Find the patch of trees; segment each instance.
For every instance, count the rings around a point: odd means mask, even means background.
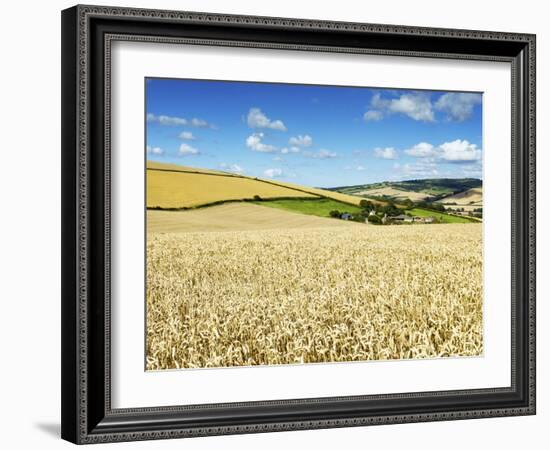
[[[377,215],[376,214],[374,215],[368,216],[368,222],[374,224],[381,224],[382,222],[381,218]]]
[[[345,214],[350,214],[349,220],[364,223],[367,221],[374,224],[381,224],[383,215],[392,216],[398,215],[403,213],[402,209],[398,208],[394,203],[390,201],[384,205],[378,205],[367,199],[364,199],[359,202],[360,211],[351,214],[346,211],[332,210],[329,212],[329,216],[333,218],[341,218]]]
[[[387,204],[379,208],[377,211],[383,215],[386,214],[389,216],[394,216],[402,214],[402,210],[397,207],[393,202],[388,202]]]

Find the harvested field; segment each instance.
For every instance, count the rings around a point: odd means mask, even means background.
[[[452,203],[456,203],[457,206],[476,205],[479,207],[482,205],[483,198],[482,193],[482,188],[473,188],[463,192],[441,199],[439,202],[445,204]]]
[[[290,212],[258,205],[246,202],[238,202],[186,211],[163,211],[151,210],[147,211],[147,233],[166,233],[228,231],[251,230],[268,230],[310,228],[356,227],[361,225],[341,220],[325,218]]]

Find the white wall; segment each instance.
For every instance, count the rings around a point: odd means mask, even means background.
[[[70,446],[59,439],[60,357],[59,305],[60,285],[60,10],[73,5],[71,1],[54,0],[46,2],[9,2],[2,5],[0,109],[3,169],[0,173],[0,187],[2,206],[0,257],[2,272],[0,327],[0,411],[2,427],[0,442],[4,448],[62,448]],[[464,0],[459,2],[388,0],[382,2],[343,0],[336,2],[281,0],[274,2],[257,2],[250,0],[130,0],[124,1],[110,0],[105,4],[231,13],[327,19],[536,33],[538,37],[538,171],[539,175],[538,198],[543,200],[549,186],[545,171],[548,167],[550,142],[545,124],[550,118],[547,102],[550,98],[548,85],[543,81],[550,78],[548,54],[550,35],[542,2],[536,0],[487,2]],[[538,360],[538,416],[526,417],[297,432],[205,438],[188,440],[119,444],[119,448],[174,448],[185,445],[188,449],[233,448],[238,449],[315,447],[319,448],[352,447],[426,449],[435,448],[456,449],[489,447],[503,449],[520,447],[542,448],[537,442],[547,437],[545,426],[550,422],[550,399],[547,385],[549,353],[545,344],[550,341],[547,300],[549,292],[543,275],[549,273],[547,236],[540,225],[538,239],[539,306]],[[547,211],[540,209],[539,224],[548,223],[550,218]]]

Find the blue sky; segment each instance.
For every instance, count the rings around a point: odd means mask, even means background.
[[[149,160],[227,171],[255,177],[270,178],[311,186],[328,187],[410,179],[482,177],[482,94],[470,93],[375,88],[167,79],[147,78],[146,83],[146,152]]]

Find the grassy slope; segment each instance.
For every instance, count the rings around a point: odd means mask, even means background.
[[[340,202],[335,200],[323,198],[310,200],[302,199],[287,199],[264,201],[254,203],[261,205],[288,211],[298,212],[304,214],[325,217],[330,217],[330,211],[335,210],[342,212],[347,212],[353,214],[362,210],[359,207]]]
[[[265,180],[263,181],[280,186],[299,190],[299,191],[308,193],[313,195],[331,199],[350,205],[354,205],[358,206],[363,197],[356,196],[325,189],[311,187],[294,184],[293,183],[281,182],[273,180]],[[383,205],[387,204],[387,202],[376,200],[370,200],[376,204]]]
[[[353,222],[317,217],[280,210],[273,208],[267,208],[250,203],[229,203],[221,205],[185,211],[163,211],[151,210],[147,211],[147,233],[207,232],[218,231],[241,231],[322,228],[362,226]]]
[[[433,217],[437,219],[443,223],[471,223],[472,221],[466,218],[451,215],[440,212],[432,211],[419,208],[413,208],[415,209],[407,210],[407,214],[408,213],[415,216],[424,217]]]

